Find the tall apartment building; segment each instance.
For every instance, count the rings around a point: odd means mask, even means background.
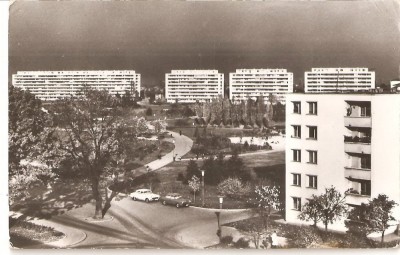
[[[300,222],[297,218],[303,205],[314,194],[319,195],[324,193],[325,189],[333,186],[343,194],[347,191],[346,203],[351,206],[355,206],[365,203],[383,193],[400,205],[400,94],[345,94],[291,94],[287,96],[286,123],[286,218],[287,222]],[[398,206],[395,210],[395,217],[400,221],[400,209]],[[330,227],[333,228],[338,227],[343,230],[343,222]]]
[[[375,88],[375,71],[368,71],[368,68],[312,68],[312,72],[305,72],[304,85],[305,93],[325,93],[346,92],[367,91]]]
[[[287,93],[293,93],[293,73],[289,72],[285,69],[237,69],[235,73],[230,73],[229,76],[230,100],[246,100],[249,98],[255,99],[259,96],[263,96],[266,103],[269,99],[269,95],[271,94],[275,96],[277,100],[283,104],[285,104],[285,97]]]
[[[19,71],[12,76],[12,84],[16,87],[20,88],[23,90],[28,90],[39,99],[49,101],[55,100],[75,95],[79,92],[86,86],[93,89],[102,90],[107,90],[111,94],[125,94],[126,91],[135,92],[140,92],[141,80],[141,75],[132,70],[103,70],[101,71]]]
[[[165,73],[165,93],[167,102],[172,103],[178,102],[185,103],[194,103],[197,101],[202,102],[209,101],[213,98],[220,96],[224,97],[224,75],[216,70],[172,70],[171,73]]]

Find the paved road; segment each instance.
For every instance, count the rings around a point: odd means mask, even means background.
[[[161,159],[155,160],[147,164],[148,167],[149,165],[150,171],[153,171],[161,168],[167,165],[172,162],[173,162],[173,155],[175,155],[176,159],[181,157],[190,151],[193,145],[193,141],[188,137],[183,135],[179,135],[178,133],[170,131],[167,132],[171,135],[172,133],[172,138],[166,138],[170,141],[175,141],[175,148],[169,153],[163,156]],[[147,172],[147,169],[145,167],[141,167],[133,170],[132,171],[135,175],[139,175]]]

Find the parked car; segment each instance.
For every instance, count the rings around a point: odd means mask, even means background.
[[[170,193],[165,196],[160,198],[160,202],[164,205],[173,205],[177,207],[178,208],[183,207],[187,207],[190,205],[191,201],[182,197],[180,194],[176,193]]]
[[[139,189],[129,195],[133,200],[141,200],[146,202],[157,201],[160,199],[160,195],[152,193],[153,192],[149,189]]]

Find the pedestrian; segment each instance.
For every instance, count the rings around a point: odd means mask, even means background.
[[[179,134],[180,132],[180,137],[182,135],[182,131],[180,129]]]
[[[274,231],[271,235],[271,248],[276,248],[278,247],[278,243],[276,231]]]

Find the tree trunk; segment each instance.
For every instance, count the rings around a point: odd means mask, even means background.
[[[95,219],[101,219],[102,217],[102,197],[99,190],[99,179],[97,178],[93,178],[91,179],[92,185],[91,184],[92,189],[92,193],[94,198],[96,202],[95,209],[95,213],[93,217]]]
[[[328,221],[326,221],[325,223],[324,221],[325,228],[325,232],[329,231],[328,230]]]
[[[384,241],[384,236],[385,230],[382,231],[381,240],[381,245],[383,245]]]
[[[194,193],[194,205],[196,203],[196,199],[195,190]]]
[[[106,195],[106,201],[104,206],[102,210],[102,217],[103,219],[105,215],[109,208],[110,209],[111,207],[111,202],[114,197],[118,195],[118,192],[112,191],[111,195],[108,198],[108,192],[107,188],[105,189]]]

